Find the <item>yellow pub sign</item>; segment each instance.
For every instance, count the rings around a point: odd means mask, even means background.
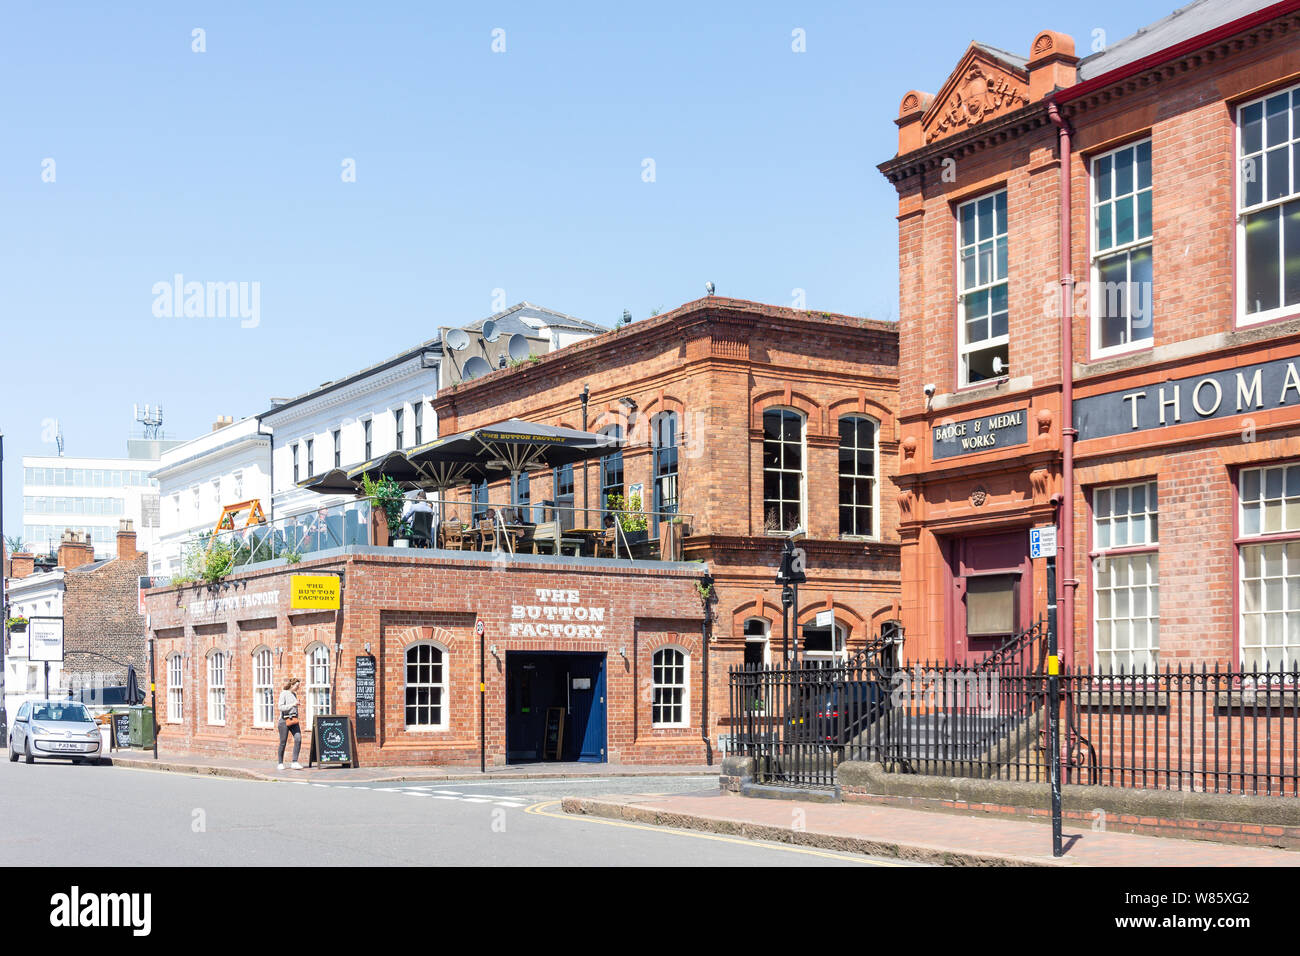
[[[333,576],[311,575],[291,575],[291,610],[339,610],[341,602],[341,593],[340,580]]]

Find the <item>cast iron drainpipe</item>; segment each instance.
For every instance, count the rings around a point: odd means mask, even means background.
[[[704,617],[702,624],[703,647],[702,654],[702,735],[706,751],[706,766],[714,766],[714,757],[710,735],[709,714],[709,703],[710,691],[709,676],[711,624],[710,600],[713,596],[714,580],[707,571],[699,583],[710,590],[701,599]]]
[[[1062,304],[1061,335],[1062,395],[1062,496],[1058,512],[1062,558],[1062,571],[1058,584],[1058,599],[1062,607],[1061,631],[1064,637],[1062,655],[1067,662],[1072,662],[1074,655],[1074,596],[1079,583],[1074,574],[1073,528],[1074,524],[1074,501],[1073,450],[1076,433],[1073,423],[1073,301],[1075,281],[1072,271],[1072,210],[1071,199],[1072,163],[1071,126],[1061,113],[1056,102],[1048,98],[1048,116],[1059,131],[1061,181],[1059,218]]]

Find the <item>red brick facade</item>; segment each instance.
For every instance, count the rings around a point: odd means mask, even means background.
[[[811,625],[818,612],[830,610],[854,651],[899,613],[897,502],[888,480],[896,465],[897,338],[893,324],[847,316],[799,310],[711,296],[526,363],[440,392],[435,403],[443,435],[516,417],[559,426],[582,427],[581,391],[589,387],[587,427],[594,432],[618,424],[627,440],[623,453],[624,488],[639,485],[652,489],[652,422],[661,411],[676,412],[679,423],[679,511],[690,516],[684,557],[704,561],[716,582],[712,716],[720,721],[726,713],[726,668],[744,661],[746,619],[765,621],[773,661],[781,657],[782,619],[780,588],[774,584],[783,535],[765,532],[763,412],[775,408],[794,409],[804,422],[804,510],[808,583],[799,589],[798,626]],[[841,535],[839,505],[840,417],[864,415],[877,425],[875,534],[857,537]],[[585,490],[581,466],[575,466],[575,506],[599,509],[599,464],[587,466]],[[552,475],[548,472],[531,475],[531,501],[552,499]],[[491,502],[509,503],[509,485],[503,481],[488,488]],[[711,732],[726,732],[726,726],[711,720]]]
[[[485,625],[486,671],[486,758],[493,766],[507,762],[506,655],[532,651],[604,654],[608,708],[607,758],[610,763],[703,764],[709,755],[701,732],[705,670],[712,666],[704,640],[698,570],[662,568],[626,570],[578,560],[516,559],[508,568],[480,556],[449,560],[375,550],[371,552],[235,574],[227,587],[194,586],[153,590],[146,595],[156,647],[160,741],[164,747],[274,759],[277,740],[275,724],[255,721],[254,659],[260,650],[272,652],[271,688],[275,699],[288,676],[308,681],[307,652],[320,645],[329,651],[332,712],[355,716],[355,659],[369,652],[376,661],[376,739],[358,742],[362,766],[478,764],[480,756],[480,642],[474,630],[478,621]],[[407,650],[419,643],[431,643],[443,654],[443,727],[408,728],[406,709]],[[651,662],[655,652],[668,644],[685,651],[690,718],[685,727],[653,727]],[[516,608],[558,602],[600,617],[602,629],[531,638],[512,633],[511,624],[521,620]],[[342,611],[294,611],[289,607],[292,575],[341,572],[344,578]],[[209,656],[224,653],[225,721],[219,723],[211,700]],[[170,707],[174,656],[180,659],[181,718],[174,721]],[[304,728],[303,763],[310,749],[308,686],[298,691]],[[564,594],[540,599],[537,589]]]
[[[1270,312],[1261,323],[1244,304],[1245,233],[1238,207],[1241,107],[1300,84],[1299,3],[1279,3],[1158,52],[1100,72],[1075,56],[1071,39],[1046,31],[1033,41],[1028,62],[974,45],[938,98],[912,91],[901,101],[899,155],[880,167],[899,192],[901,449],[896,486],[901,515],[903,614],[910,657],[960,657],[976,649],[964,627],[972,578],[1014,565],[1022,575],[1023,625],[1047,608],[1044,561],[1028,561],[1028,529],[1057,522],[1056,496],[1064,496],[1075,539],[1070,562],[1062,557],[1062,591],[1075,587],[1074,628],[1065,630],[1063,652],[1078,666],[1108,666],[1121,634],[1098,647],[1097,615],[1109,629],[1121,615],[1098,604],[1097,579],[1110,555],[1094,535],[1112,485],[1156,482],[1159,538],[1129,552],[1154,554],[1158,563],[1158,612],[1143,610],[1158,630],[1158,662],[1251,661],[1243,645],[1242,569],[1249,545],[1239,527],[1242,468],[1300,461],[1300,388],[1287,390],[1286,362],[1300,359],[1300,302]],[[1150,338],[1134,333],[1125,346],[1101,349],[1092,256],[1101,158],[1112,150],[1150,142],[1151,222]],[[958,262],[962,203],[1006,190],[1008,371],[975,382],[962,377]],[[1007,414],[1024,416],[1025,433],[1000,432],[1013,443],[943,456],[936,430],[947,424],[968,429]],[[1063,487],[1062,287],[1072,296],[1074,487]],[[1277,362],[1262,403],[1240,401],[1233,388],[1239,371],[1250,385],[1256,367]],[[1053,110],[1069,133],[1069,262],[1061,257],[1063,140]],[[1020,556],[981,557],[977,548],[995,533],[1022,543]],[[1280,266],[1288,282],[1300,283],[1300,263],[1292,249]],[[1290,662],[1300,656],[1300,639],[1286,638]],[[959,93],[966,112],[956,122],[950,106]],[[1216,389],[1223,389],[1223,404],[1210,410]],[[1183,379],[1178,408],[1171,384]],[[1217,372],[1220,384],[1199,384]]]

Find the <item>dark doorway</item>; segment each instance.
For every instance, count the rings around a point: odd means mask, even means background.
[[[556,759],[545,747],[548,711],[558,707],[564,716],[560,759],[564,761],[606,762],[607,725],[605,655],[600,653],[515,652],[506,653],[507,761],[511,763],[536,762]]]

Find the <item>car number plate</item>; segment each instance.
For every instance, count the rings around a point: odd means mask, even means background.
[[[54,749],[62,751],[75,751],[79,749],[79,745],[73,742],[54,742],[53,745]]]

